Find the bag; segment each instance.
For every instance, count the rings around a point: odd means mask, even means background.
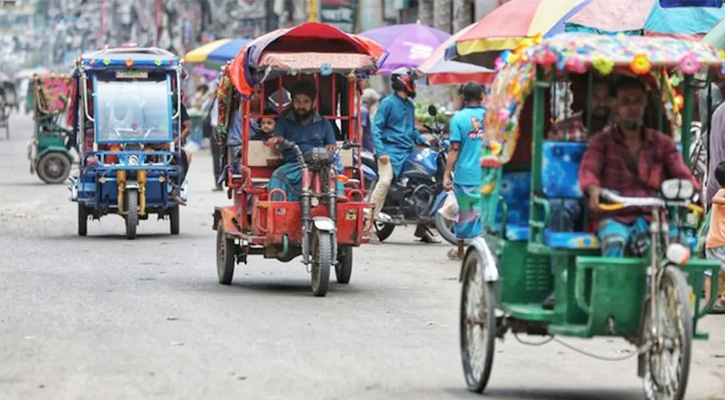
[[[444,218],[450,221],[457,221],[458,219],[459,208],[456,197],[454,191],[449,191],[443,204],[437,212],[441,214]]]

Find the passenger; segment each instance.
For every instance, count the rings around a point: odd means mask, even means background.
[[[276,114],[275,110],[268,109],[264,111],[264,116],[258,120],[252,121],[251,126],[251,131],[250,140],[266,140],[270,138],[274,133],[276,124],[276,119],[272,116]]]
[[[280,118],[275,127],[275,136],[266,141],[269,146],[274,146],[285,139],[296,143],[304,154],[314,148],[325,147],[330,151],[336,151],[336,143],[331,123],[313,111],[314,100],[316,96],[316,88],[312,82],[304,80],[298,80],[291,89],[292,101],[292,109]],[[281,189],[286,193],[287,201],[300,201],[302,176],[300,164],[293,150],[285,150],[284,155],[284,164],[274,171],[269,182],[269,190]],[[338,200],[345,201],[342,183],[337,182]],[[273,196],[272,201],[282,201],[281,197]]]
[[[590,119],[591,123],[591,130],[586,125],[583,111],[576,112],[570,117],[553,125],[547,134],[547,139],[557,141],[588,142],[590,137],[605,128],[611,121],[611,108],[612,96],[610,87],[607,81],[603,79],[595,79],[591,87],[589,101],[591,105]],[[583,225],[583,211],[585,207],[584,201],[579,199],[550,199],[551,215],[549,228],[555,232],[571,232],[576,231],[576,227]]]
[[[635,78],[621,76],[615,85],[615,105],[614,110],[618,121],[593,137],[588,148],[583,157],[579,173],[581,189],[588,197],[589,208],[598,221],[598,235],[602,243],[602,254],[607,257],[623,257],[629,244],[632,255],[639,255],[649,242],[649,215],[639,208],[628,208],[618,211],[604,213],[599,210],[599,199],[603,188],[617,191],[620,195],[630,197],[656,197],[660,190],[662,182],[667,179],[689,179],[699,191],[700,185],[694,178],[685,164],[672,139],[661,132],[643,127],[644,115],[647,104],[647,90],[644,84]]]
[[[706,255],[708,259],[719,260],[725,267],[725,162],[721,162],[716,168],[714,172],[714,178],[719,183],[720,188],[712,198],[712,209],[709,229],[706,241]],[[717,314],[725,313],[725,268],[721,268],[718,281],[718,290],[719,298],[713,306],[712,313]],[[707,270],[705,287],[706,301],[710,299],[712,280],[712,272]]]

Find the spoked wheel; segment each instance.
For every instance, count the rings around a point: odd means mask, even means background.
[[[138,222],[138,191],[135,189],[127,189],[125,192],[125,201],[124,203],[126,212],[125,216],[126,232],[126,236],[129,241],[135,239]]]
[[[170,233],[173,235],[178,235],[180,231],[180,206],[175,206],[169,211]]]
[[[481,393],[486,388],[492,368],[496,334],[495,296],[493,283],[483,281],[481,270],[483,265],[481,257],[477,251],[469,251],[464,260],[463,264],[466,272],[463,281],[462,294],[460,308],[460,339],[462,363],[467,386],[470,391]]]
[[[352,271],[353,261],[353,246],[340,246],[338,250],[338,262],[335,268],[336,279],[338,283],[343,284],[348,284],[350,280]]]
[[[38,162],[37,167],[37,173],[41,180],[49,184],[57,184],[62,183],[67,179],[71,169],[71,160],[64,154],[57,152],[50,152],[42,156]]]
[[[216,244],[217,254],[217,268],[219,283],[225,285],[229,285],[231,282],[233,277],[235,266],[235,261],[236,247],[233,239],[227,237],[224,228],[223,221],[219,221],[217,228],[217,240]]]
[[[328,290],[329,282],[330,269],[332,262],[332,242],[331,233],[316,230],[312,233],[311,254],[311,275],[312,291],[315,296],[320,297],[325,296]]]
[[[83,237],[87,235],[88,210],[86,206],[82,203],[78,203],[78,235]]]
[[[684,399],[689,373],[693,332],[693,314],[689,298],[689,288],[681,271],[674,267],[667,267],[663,273],[657,289],[657,298],[654,308],[650,306],[645,314],[645,328],[644,332],[645,342],[651,346],[649,350],[643,354],[644,374],[643,378],[645,398],[649,400],[680,400]],[[654,313],[654,322],[656,326],[656,333],[651,328],[652,322],[651,313]]]

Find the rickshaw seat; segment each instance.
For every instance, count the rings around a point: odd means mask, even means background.
[[[580,142],[544,141],[542,145],[543,164],[542,171],[542,188],[546,199],[582,199],[583,195],[579,183],[578,174],[581,160],[589,144]],[[554,249],[577,250],[594,250],[600,247],[599,239],[595,234],[584,232],[555,232],[545,228],[544,235],[546,245]],[[545,220],[549,220],[550,216],[546,215]]]

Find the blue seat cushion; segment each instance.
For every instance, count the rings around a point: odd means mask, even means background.
[[[531,189],[531,172],[504,172],[501,179],[499,194],[508,207],[508,212],[506,220],[507,225],[512,225],[527,226],[529,218],[530,195]],[[499,205],[495,221],[498,225],[502,220],[502,207]]]
[[[594,234],[583,232],[554,232],[547,229],[545,232],[545,238],[547,246],[557,249],[578,250],[595,250],[600,248],[600,242],[598,237]]]
[[[514,241],[528,241],[530,236],[529,227],[524,225],[508,224],[507,223],[505,235],[507,240]]]
[[[579,169],[583,155],[587,148],[587,143],[545,141],[542,145],[543,160],[542,175],[542,183],[544,194],[549,198],[580,198],[583,196],[580,188],[578,177]]]

